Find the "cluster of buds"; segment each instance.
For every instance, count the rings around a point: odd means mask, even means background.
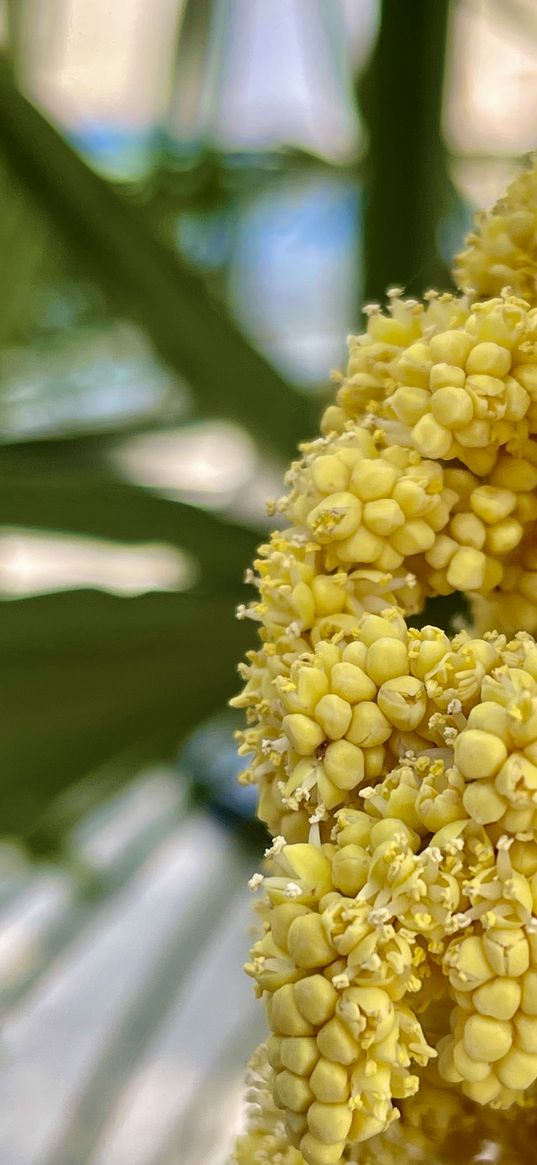
[[[429,293],[421,305],[392,290],[387,314],[370,305],[364,335],[351,339],[348,371],[322,421],[322,437],[307,444],[287,475],[288,495],[273,505],[288,523],[262,549],[249,579],[258,589],[256,601],[239,613],[257,622],[260,641],[241,668],[245,689],[233,702],[247,712],[239,750],[248,763],[241,779],[258,784],[260,816],[272,834],[263,872],[252,876],[260,928],[246,968],[266,1006],[270,1035],[254,1061],[249,1128],[235,1148],[238,1165],[336,1165],[340,1162],[393,1164],[410,1145],[415,1161],[427,1161],[454,1132],[497,1144],[500,1162],[515,1133],[526,1152],[537,1117],[537,643],[537,339],[537,167],[514,183],[503,202],[480,219],[456,268],[462,295]],[[430,596],[465,593],[475,624],[450,637],[439,627],[409,625]]]

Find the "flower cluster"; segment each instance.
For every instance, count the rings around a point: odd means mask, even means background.
[[[499,626],[512,630],[522,626],[531,631],[537,630],[537,579],[534,547],[537,512],[537,446],[533,439],[537,432],[537,309],[507,293],[502,297],[468,306],[456,325],[443,330],[444,321],[427,324],[429,311],[421,312],[423,336],[405,349],[397,345],[399,299],[393,300],[388,315],[370,315],[367,332],[351,342],[350,369],[322,423],[328,439],[351,432],[358,423],[371,427],[377,445],[385,444],[384,456],[401,459],[412,454],[436,473],[437,489],[442,491],[445,505],[432,515],[436,538],[423,529],[423,502],[416,497],[414,509],[408,499],[405,513],[412,527],[405,552],[425,594],[446,594],[458,590],[487,597],[495,588],[504,599],[499,605]],[[363,381],[379,380],[374,397],[369,397]],[[375,342],[379,320],[383,321],[384,347]],[[408,486],[399,489],[409,499]],[[442,513],[447,520],[438,525]]]
[[[247,969],[265,995],[272,1031],[267,1050],[275,1075],[274,1098],[283,1110],[288,1137],[301,1151],[309,1165],[327,1165],[340,1159],[347,1139],[354,1145],[384,1130],[394,1116],[393,1097],[405,1097],[417,1090],[418,1080],[411,1070],[412,1063],[424,1065],[435,1052],[427,1044],[417,1017],[403,1001],[407,992],[419,992],[424,951],[416,942],[414,926],[427,881],[438,880],[437,872],[422,869],[423,862],[413,856],[420,838],[396,819],[374,820],[359,811],[350,811],[339,824],[334,846],[276,846],[264,884],[266,898],[260,910],[267,930],[254,948]],[[431,919],[430,929],[441,928],[446,908],[439,899],[437,920]]]
[[[494,1108],[480,1106],[456,1094],[438,1078],[434,1070],[420,1071],[420,1090],[409,1100],[400,1100],[400,1120],[391,1123],[387,1130],[355,1148],[347,1145],[341,1160],[347,1165],[400,1165],[401,1161],[410,1161],[415,1165],[428,1165],[435,1160],[464,1161],[473,1164],[486,1159],[493,1144],[495,1165],[526,1165],[532,1159],[537,1129],[536,1110],[528,1107],[515,1113],[498,1113]],[[254,1052],[248,1074],[248,1125],[246,1134],[239,1138],[236,1148],[236,1165],[307,1165],[302,1153],[289,1143],[279,1111],[273,1100],[275,1074],[267,1059],[266,1049],[263,1045]]]
[[[322,437],[306,444],[287,476],[288,494],[271,506],[287,523],[261,550],[249,578],[259,595],[240,615],[257,622],[260,641],[241,668],[245,688],[233,703],[247,712],[239,750],[248,764],[241,778],[259,786],[259,814],[274,838],[262,873],[253,875],[260,929],[246,969],[265,1003],[271,1035],[255,1061],[250,1124],[235,1153],[238,1165],[335,1165],[339,1162],[394,1164],[409,1143],[416,1161],[431,1159],[431,1145],[460,1128],[505,1145],[504,1127],[516,1107],[529,1110],[518,1131],[521,1145],[530,1145],[537,1111],[537,642],[537,335],[536,166],[479,225],[457,267],[464,296],[427,294],[423,305],[392,291],[388,312],[368,306],[366,332],[350,341],[349,367],[322,422]],[[429,597],[464,592],[473,608],[474,626],[449,637],[440,627],[408,625]]]
[[[537,203],[537,167],[534,165],[521,173],[509,187],[507,193],[490,212],[476,214],[475,229],[468,237],[466,249],[455,258],[454,276],[458,286],[472,289],[472,293],[481,297],[496,296],[506,286],[529,301],[537,302],[537,241],[535,227],[535,207]]]
[[[473,905],[465,917],[473,920],[466,932],[451,941],[444,956],[444,968],[448,976],[451,992],[457,1003],[451,1019],[452,1032],[438,1044],[440,1075],[447,1081],[460,1083],[465,1094],[480,1104],[494,1103],[497,1108],[508,1108],[515,1102],[523,1102],[525,1093],[537,1080],[537,928],[530,879],[512,867],[509,857],[510,838],[500,838],[495,864],[466,887]]]

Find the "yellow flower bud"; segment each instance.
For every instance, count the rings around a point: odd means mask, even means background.
[[[486,733],[501,737],[504,743],[508,743],[508,729],[507,712],[502,706],[491,700],[484,700],[471,709],[468,719],[468,727],[472,729],[479,729]]]
[[[428,391],[418,386],[409,386],[405,384],[397,388],[390,398],[390,405],[398,419],[409,425],[414,425],[429,407],[430,395]]]
[[[337,577],[320,575],[312,580],[311,587],[317,614],[322,615],[334,614],[343,610],[345,603],[345,576]]]
[[[515,513],[518,519],[524,524],[537,520],[537,498],[531,494],[518,494],[517,499]]]
[[[378,705],[369,701],[364,701],[353,708],[350,725],[347,731],[347,739],[352,743],[361,747],[369,749],[382,744],[392,735],[392,725]],[[367,755],[365,761],[367,767]]]
[[[297,918],[290,925],[287,939],[289,952],[296,966],[306,969],[311,969],[324,966],[334,960],[335,952],[325,933],[320,915],[311,913]]]
[[[449,527],[450,533],[455,540],[462,545],[472,547],[479,550],[483,547],[487,534],[486,528],[482,521],[475,514],[469,513],[459,513],[452,518]]]
[[[430,499],[421,484],[416,481],[409,479],[401,478],[394,487],[393,493],[393,497],[397,502],[407,518],[418,516],[426,510]]]
[[[449,584],[454,590],[465,591],[479,590],[483,585],[485,577],[486,563],[485,555],[479,550],[465,547],[456,551],[449,563],[447,570],[447,579]]]
[[[506,348],[491,342],[483,342],[475,345],[468,355],[466,363],[466,370],[467,374],[477,373],[502,378],[509,372],[511,365],[511,352]]]
[[[283,1037],[280,1042],[280,1059],[283,1066],[295,1075],[310,1077],[319,1057],[316,1041],[314,1037]]]
[[[406,385],[418,385],[423,387],[427,386],[431,364],[428,345],[420,340],[405,348],[397,361],[397,374]]]
[[[337,663],[332,669],[331,676],[331,687],[333,693],[350,703],[373,699],[376,693],[376,686],[369,674],[360,667],[350,662]]]
[[[429,348],[432,359],[436,362],[441,362],[463,368],[473,345],[472,338],[463,331],[453,330],[446,330],[432,336],[429,341]]]
[[[376,685],[380,686],[387,680],[400,676],[407,675],[409,670],[408,651],[406,646],[403,642],[389,638],[380,637],[369,647],[366,662],[367,672]]]
[[[495,1101],[501,1091],[501,1084],[494,1073],[490,1073],[484,1080],[477,1082],[469,1082],[463,1086],[465,1095],[478,1104],[483,1105],[488,1105]]]
[[[265,1044],[268,1062],[275,1071],[281,1071],[283,1067],[281,1057],[282,1038],[274,1035],[270,1035]]]
[[[398,614],[396,618],[390,619],[385,616],[390,612],[386,612],[384,616],[369,614],[364,615],[359,625],[360,640],[365,647],[369,647],[379,638],[384,637],[402,640],[405,639],[406,627]],[[350,649],[349,647],[345,653],[345,658]],[[396,611],[391,613],[396,616]]]
[[[527,1016],[522,1014],[515,1017],[515,1023],[517,1043],[524,1052],[537,1053],[537,1017],[533,1016]]]
[[[371,817],[363,811],[347,808],[338,815],[338,840],[341,845],[354,844],[362,846],[368,846],[372,824]]]
[[[479,824],[486,825],[500,820],[507,808],[507,802],[497,791],[493,781],[486,780],[473,782],[466,787],[463,796],[463,804],[469,816]]]
[[[452,438],[450,431],[438,422],[431,414],[427,413],[421,417],[412,430],[412,436],[416,449],[425,457],[436,459],[444,458],[451,448]]]
[[[312,1072],[310,1079],[310,1086],[317,1100],[330,1104],[345,1102],[349,1095],[349,1079],[347,1070],[342,1065],[320,1058]]]
[[[513,369],[513,375],[528,393],[534,402],[537,398],[537,364],[533,363],[521,364],[516,365]]]
[[[365,850],[357,845],[350,844],[338,848],[334,856],[332,868],[332,879],[335,886],[345,895],[354,897],[366,882],[370,860],[369,856]]]
[[[537,468],[523,458],[516,458],[505,456],[498,460],[491,477],[491,484],[503,490],[516,492],[534,490],[537,486]]]
[[[455,742],[454,751],[455,762],[467,780],[484,779],[493,777],[497,774],[507,757],[507,749],[504,743],[500,738],[482,730],[470,728],[462,732]]]
[[[350,537],[345,538],[334,549],[334,555],[337,556],[337,561],[343,563],[374,563],[379,557],[383,549],[383,542],[381,538],[363,525],[359,525]]]
[[[331,1144],[344,1141],[350,1128],[352,1117],[352,1112],[348,1105],[335,1103],[329,1104],[316,1100],[311,1105],[308,1111],[307,1118],[309,1128],[313,1135],[325,1144]]]
[[[472,422],[464,431],[464,444],[458,440],[455,444],[454,452],[460,457],[471,472],[480,477],[486,477],[493,471],[497,457],[496,449],[490,443],[490,427],[484,422]]]
[[[346,1027],[337,1016],[333,1016],[319,1031],[317,1037],[317,1042],[320,1053],[324,1058],[347,1066],[357,1060],[359,1056],[359,1048]]]
[[[405,523],[405,514],[395,499],[386,498],[365,503],[363,518],[365,525],[374,533],[386,538]]]
[[[337,434],[343,432],[347,418],[344,410],[335,405],[330,405],[325,411],[321,420],[321,431],[324,435]]]
[[[425,556],[426,562],[436,570],[443,570],[449,563],[458,549],[458,545],[455,540],[445,535],[438,535],[432,548],[426,552]]]
[[[498,1060],[505,1056],[511,1047],[513,1040],[513,1034],[511,1026],[507,1021],[500,1021],[487,1016],[476,1014],[470,1016],[466,1021],[464,1027],[464,1046],[467,1053],[472,1059],[488,1063]]]
[[[284,694],[284,703],[289,713],[301,710],[311,714],[320,698],[329,691],[329,682],[324,672],[319,667],[301,666],[297,674],[296,683],[296,691]]]
[[[428,550],[433,546],[435,539],[435,533],[425,520],[418,518],[413,518],[407,522],[391,536],[391,542],[395,549],[403,555],[409,557]]]
[[[324,738],[322,729],[315,721],[300,713],[284,716],[282,723],[283,728],[294,750],[301,756],[308,756],[319,746]]]
[[[344,1141],[328,1144],[324,1143],[310,1133],[307,1133],[302,1139],[300,1143],[300,1150],[307,1165],[337,1165],[341,1160],[345,1144]]]
[[[520,1006],[521,996],[521,984],[513,978],[498,977],[482,985],[475,991],[473,1002],[477,1010],[482,1014],[500,1020],[511,1020]]]
[[[537,971],[533,970],[528,970],[521,980],[521,987],[522,991],[521,1006],[524,1013],[528,1015],[537,1016]]]
[[[271,1011],[271,1020],[273,1028],[277,1034],[292,1036],[309,1036],[314,1034],[310,1023],[306,1021],[298,1009],[295,999],[293,984],[287,983],[276,990],[272,996]]]
[[[312,464],[312,479],[316,489],[325,494],[333,494],[346,491],[350,476],[348,466],[336,455],[319,456]]]
[[[284,1114],[283,1122],[286,1132],[293,1143],[297,1142],[304,1134],[307,1130],[307,1123],[306,1116],[287,1109]],[[303,1160],[301,1155],[298,1157],[298,1150],[292,1150],[296,1155],[296,1160],[294,1156],[289,1165],[302,1165]],[[285,1149],[288,1155],[289,1151],[288,1146],[286,1141]],[[250,1158],[245,1163],[245,1165],[250,1165]],[[271,1152],[274,1146],[271,1145]],[[284,1164],[287,1165],[287,1160]]]
[[[397,468],[382,459],[374,460],[364,458],[356,466],[352,473],[351,484],[358,497],[363,503],[388,498],[399,476]]]
[[[329,694],[322,697],[317,704],[315,710],[315,717],[325,736],[332,740],[338,740],[345,735],[351,721],[352,712],[351,705],[336,694]]]
[[[350,663],[355,666],[364,669],[367,653],[367,647],[364,641],[357,641],[349,644],[343,651],[342,660],[345,663]],[[348,698],[344,694],[344,698]],[[360,695],[360,699],[363,697]]]
[[[475,1083],[486,1079],[490,1072],[490,1066],[488,1062],[483,1062],[470,1056],[467,1051],[462,1040],[455,1042],[452,1049],[453,1065],[461,1080],[466,1082]]]
[[[287,950],[287,938],[290,925],[294,919],[302,915],[307,915],[309,911],[308,907],[294,902],[285,902],[275,907],[272,912],[271,921],[272,934],[275,942],[281,948]]]
[[[517,501],[516,493],[512,490],[498,488],[491,485],[478,486],[472,493],[470,499],[470,505],[476,515],[489,524],[494,524],[506,518],[515,509]]]
[[[449,971],[449,977],[451,984],[460,991],[471,991],[493,977],[494,970],[487,957],[482,939],[475,935],[471,935],[464,939],[447,953],[446,961]]]
[[[464,388],[451,385],[437,388],[431,400],[431,408],[434,419],[444,430],[457,430],[465,427],[473,419],[474,411],[471,397]]]
[[[405,822],[395,818],[384,818],[373,825],[370,837],[371,844],[373,848],[381,845],[386,841],[390,841],[399,836],[403,836],[409,843],[414,852],[419,848],[420,838]]]
[[[332,494],[325,498],[309,513],[308,524],[315,538],[322,543],[348,538],[360,523],[362,512],[360,501],[351,492],[341,491]]]
[[[311,1024],[317,1025],[325,1023],[333,1015],[338,996],[330,981],[320,974],[314,974],[298,981],[294,986],[294,998],[301,1015]]]
[[[526,877],[530,877],[537,872],[537,842],[526,840],[522,841],[514,840],[510,848],[509,853],[512,867]]]
[[[486,548],[489,553],[500,555],[505,555],[514,549],[520,542],[524,532],[523,527],[515,518],[511,517],[500,521],[489,529],[486,536]]]
[[[493,926],[483,937],[483,945],[487,960],[495,972],[501,976],[517,977],[524,974],[529,965],[529,948],[527,940],[522,929],[508,930]]]
[[[330,862],[324,853],[316,846],[308,844],[293,844],[286,846],[283,852],[286,860],[293,872],[294,876],[302,880],[311,892],[316,893],[319,898],[330,888]]]
[[[347,740],[339,740],[329,744],[323,759],[324,769],[329,779],[340,789],[355,789],[364,779],[364,755],[362,750]]]
[[[515,421],[522,420],[528,413],[531,406],[531,399],[530,395],[519,383],[514,377],[509,376],[505,378],[505,390],[504,394],[505,404],[505,421]],[[511,427],[506,426],[506,432]]]
[[[290,602],[293,609],[299,617],[304,627],[310,627],[314,621],[315,615],[315,604],[313,594],[310,588],[305,582],[300,582],[293,590],[290,597]]]
[[[446,362],[438,362],[432,366],[429,376],[429,387],[432,392],[445,386],[454,386],[460,388],[464,387],[465,379],[465,372],[463,368]]]
[[[313,1100],[313,1095],[308,1080],[285,1069],[276,1075],[274,1090],[276,1103],[297,1113],[302,1113],[307,1111]]]
[[[531,1086],[537,1078],[537,1054],[531,1054],[514,1047],[496,1067],[497,1077],[504,1086],[517,1092],[523,1092]]]

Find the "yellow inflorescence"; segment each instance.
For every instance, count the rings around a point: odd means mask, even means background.
[[[537,167],[534,165],[520,174],[509,187],[506,194],[489,213],[479,213],[475,218],[475,229],[466,240],[466,249],[456,257],[454,273],[458,286],[471,289],[480,297],[497,295],[507,285],[517,294],[533,302],[537,302],[537,239],[535,223],[535,209],[537,202]]]
[[[263,873],[253,876],[261,928],[247,968],[265,1002],[271,1035],[255,1061],[250,1126],[235,1150],[238,1165],[337,1165],[338,1161],[395,1165],[407,1151],[424,1163],[456,1127],[506,1149],[518,1137],[521,1162],[533,1139],[537,1110],[537,643],[537,410],[537,167],[518,181],[480,226],[458,264],[460,282],[474,289],[460,296],[429,294],[422,305],[393,290],[387,314],[369,306],[366,332],[350,341],[349,369],[322,421],[322,437],[303,446],[287,477],[288,495],[273,505],[287,523],[261,550],[249,579],[258,589],[257,599],[239,614],[258,623],[259,642],[240,669],[246,686],[233,703],[247,711],[239,746],[247,766],[241,779],[258,784],[260,814],[274,838]],[[470,599],[475,625],[450,638],[440,627],[408,625],[428,598],[461,591]]]
[[[431,1165],[432,1161],[462,1161],[470,1163],[486,1160],[493,1144],[495,1165],[526,1165],[533,1159],[537,1122],[537,1109],[528,1107],[499,1113],[489,1106],[482,1106],[456,1094],[455,1090],[440,1079],[433,1069],[420,1070],[420,1090],[409,1099],[399,1101],[400,1120],[391,1122],[387,1130],[354,1147],[347,1144],[341,1160],[349,1165],[395,1165],[408,1161],[416,1165]],[[274,1103],[275,1072],[269,1065],[266,1046],[261,1045],[254,1054],[249,1071],[247,1132],[238,1141],[235,1152],[238,1165],[307,1165],[303,1154],[289,1142],[279,1110]]]

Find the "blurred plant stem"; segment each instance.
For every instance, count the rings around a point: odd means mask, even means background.
[[[367,73],[360,87],[360,95],[370,134],[365,200],[364,243],[364,300],[382,300],[389,286],[400,284],[407,291],[418,295],[430,286],[449,287],[450,276],[439,256],[439,226],[448,182],[445,152],[441,131],[443,80],[449,0],[383,0],[379,38]]]

